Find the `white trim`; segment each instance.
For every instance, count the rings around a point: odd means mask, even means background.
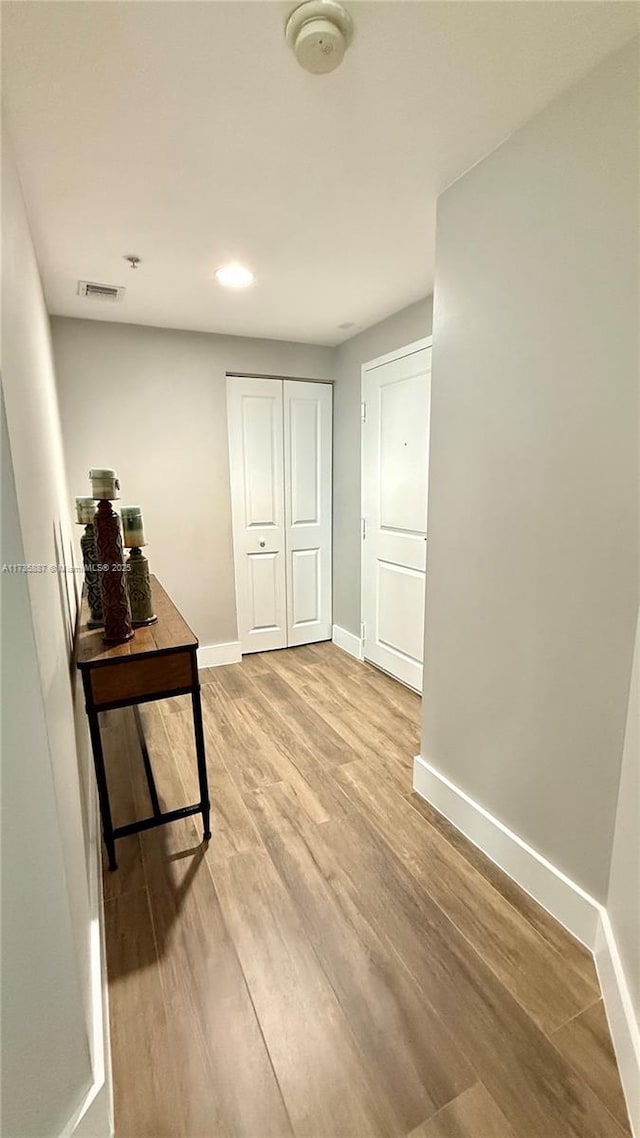
[[[202,669],[241,662],[241,645],[240,641],[223,643],[204,646],[200,646],[197,650],[197,656],[198,668]]]
[[[362,373],[402,358],[420,351],[432,346],[432,335],[410,343],[406,345],[374,359],[366,362],[362,365]]]
[[[627,1106],[633,1137],[640,1138],[640,1030],[635,1015],[632,1001],[609,917],[605,909],[602,906],[596,935],[595,958],[604,1004]]]
[[[98,820],[97,789],[89,800],[88,836],[89,858],[88,870],[91,920],[89,934],[91,989],[91,1004],[90,1045],[93,1080],[80,1105],[74,1112],[60,1134],[60,1138],[112,1138],[114,1131],[113,1097],[108,1002],[101,859],[101,832]]]
[[[595,949],[598,924],[601,907],[597,901],[562,872],[419,755],[414,758],[414,790],[442,813],[477,846],[591,951]]]
[[[358,637],[340,626],[334,624],[332,627],[332,640],[335,645],[357,659],[362,661],[363,655],[363,647],[362,640]]]
[[[113,1113],[110,1090],[105,1081],[101,1085],[93,1084],[75,1118],[75,1122],[71,1129],[65,1129],[61,1138],[91,1138],[114,1138],[115,1131],[113,1120]]]

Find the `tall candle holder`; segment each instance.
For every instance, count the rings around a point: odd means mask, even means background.
[[[97,568],[97,556],[94,521],[96,506],[95,500],[91,497],[75,497],[77,524],[86,526],[80,541],[83,558],[84,573],[90,617],[87,623],[90,629],[102,628],[104,623],[100,582],[100,575]]]
[[[130,550],[127,565],[128,571],[126,577],[132,616],[133,628],[146,626],[157,622],[157,616],[154,614],[148,562],[141,549],[146,545],[141,508],[137,506],[122,506],[121,511],[123,530],[124,546]]]
[[[90,470],[93,497],[99,501],[95,520],[97,553],[101,568],[99,573],[104,621],[104,643],[115,644],[129,641],[134,635],[131,620],[131,613],[128,590],[125,580],[125,567],[119,517],[112,507],[111,502],[119,497],[119,483],[115,471],[107,469]]]

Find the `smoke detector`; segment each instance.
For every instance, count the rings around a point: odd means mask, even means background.
[[[337,0],[307,0],[295,8],[288,18],[285,29],[285,36],[301,67],[314,74],[328,73],[338,67],[353,36],[353,21],[349,14]]]

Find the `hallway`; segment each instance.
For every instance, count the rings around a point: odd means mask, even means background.
[[[546,913],[410,790],[412,759],[418,748],[420,699],[391,679],[328,643],[246,657],[242,663],[201,672],[212,809],[212,840],[200,846],[199,819],[189,819],[118,842],[119,870],[104,877],[117,1138],[382,1138],[619,1138],[628,1132],[625,1109],[591,956]],[[174,807],[197,799],[190,710],[180,698],[140,708],[161,798]],[[147,792],[131,713],[116,710],[104,716],[104,738],[116,825],[147,813]]]

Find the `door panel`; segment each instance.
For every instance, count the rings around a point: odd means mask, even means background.
[[[286,646],[285,540],[283,494],[283,381],[228,377],[227,388],[231,486],[237,604],[240,642],[243,653],[282,648]]]
[[[250,606],[248,623],[251,631],[255,633],[266,631],[273,632],[279,630],[278,611],[278,576],[277,553],[248,553],[247,558],[249,584],[248,597]]]
[[[289,477],[291,500],[290,522],[293,527],[300,525],[314,525],[319,523],[321,510],[320,493],[321,474],[319,453],[322,427],[320,419],[321,406],[317,397],[303,398],[296,394],[289,397],[288,407],[290,438],[290,473]],[[303,385],[310,388],[318,385]]]
[[[382,529],[411,532],[424,534],[427,508],[427,481],[425,477],[425,447],[427,443],[427,423],[428,407],[424,407],[424,375],[417,375],[412,378],[391,383],[379,387],[380,457],[380,525]]]
[[[426,549],[431,348],[420,348],[400,357],[363,369],[363,396],[366,408],[362,439],[363,515],[365,519],[363,542],[363,597],[364,657],[416,689],[422,691]]]
[[[402,657],[410,664],[422,664],[424,625],[424,573],[379,560],[378,565],[377,610],[377,631],[379,643]],[[416,613],[422,616],[422,621],[415,619]]]
[[[281,479],[276,468],[276,457],[273,446],[279,443],[279,433],[274,422],[274,414],[281,415],[279,400],[273,396],[256,396],[243,393],[241,397],[242,451],[244,482],[244,515],[246,526],[252,528],[278,525],[278,510]]]
[[[292,566],[292,627],[297,629],[303,626],[316,623],[320,618],[321,599],[320,576],[320,550],[316,549],[292,550],[291,562]]]
[[[331,576],[332,428],[332,390],[329,384],[284,380],[284,425],[285,509],[288,589],[287,598],[287,618],[288,642],[289,646],[330,639],[332,622]]]

